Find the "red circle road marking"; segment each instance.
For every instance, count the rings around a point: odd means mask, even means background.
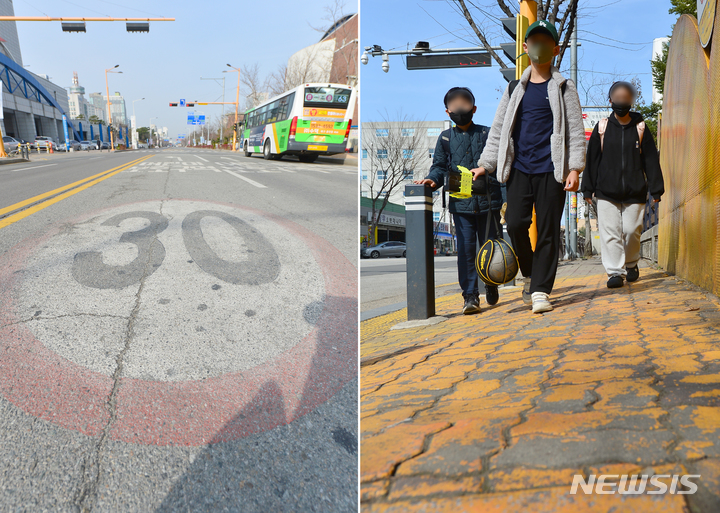
[[[160,445],[198,445],[236,439],[284,425],[308,413],[327,400],[357,374],[357,271],[341,252],[324,239],[292,221],[254,209],[226,203],[214,203],[249,211],[273,221],[306,243],[323,273],[326,295],[324,307],[312,331],[299,343],[273,360],[248,370],[201,380],[166,382],[121,378],[116,399],[116,417],[109,432],[110,439],[134,443]],[[41,238],[22,242],[7,252],[0,267],[0,393],[20,409],[36,417],[90,436],[100,436],[110,419],[109,400],[113,384],[110,377],[77,365],[51,351],[36,338],[14,313],[14,294],[21,280],[23,265],[34,249],[61,231],[57,225]]]

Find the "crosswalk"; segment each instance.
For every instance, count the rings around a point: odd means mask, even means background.
[[[180,173],[197,172],[222,172],[228,170],[235,173],[248,174],[306,173],[357,175],[357,170],[347,166],[338,166],[331,168],[309,164],[287,163],[287,165],[250,162],[246,163],[238,162],[233,159],[223,161],[195,160],[201,158],[195,155],[186,154],[185,156],[179,156],[166,160],[149,160],[139,163],[128,170],[132,173],[157,173],[176,172]],[[196,157],[191,159],[185,157]]]

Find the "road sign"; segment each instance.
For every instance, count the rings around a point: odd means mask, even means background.
[[[180,107],[185,107],[186,103],[185,99],[180,99],[179,103],[180,105]]]
[[[203,125],[205,124],[205,116],[204,114],[200,114],[198,118],[198,124]]]
[[[195,117],[194,113],[188,113],[187,118],[187,124],[191,124],[189,125],[195,124]]]
[[[461,54],[432,54],[408,56],[406,60],[406,65],[408,70],[434,69],[459,68],[464,68],[491,67],[491,62],[489,53],[465,53]]]

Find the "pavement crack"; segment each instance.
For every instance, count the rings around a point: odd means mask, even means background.
[[[151,265],[153,253],[152,248],[147,259],[145,268],[137,291],[135,295],[135,302],[129,317],[122,317],[127,319],[125,339],[123,347],[116,357],[116,367],[111,377],[113,385],[106,404],[109,416],[108,420],[97,443],[92,450],[94,454],[88,455],[89,462],[84,462],[81,474],[82,480],[73,500],[82,513],[88,513],[92,511],[101,475],[101,464],[105,454],[109,435],[117,417],[117,400],[120,387],[120,381],[123,373],[125,356],[129,350],[135,335],[135,326],[141,303],[141,298],[147,277],[152,273]],[[154,235],[157,240],[157,231]],[[162,215],[162,202],[160,211]]]

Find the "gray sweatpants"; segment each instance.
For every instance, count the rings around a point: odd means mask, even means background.
[[[631,268],[636,266],[640,258],[640,241],[645,204],[621,203],[598,199],[598,219],[601,247],[601,257],[608,276],[619,275],[625,277],[627,267]]]

